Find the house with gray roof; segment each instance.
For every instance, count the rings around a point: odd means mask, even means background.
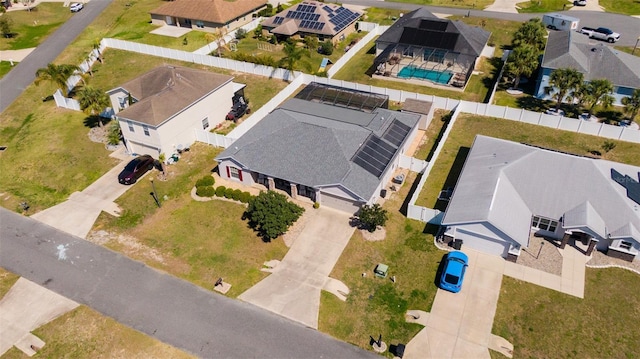
[[[561,249],[571,241],[579,241],[588,246],[587,255],[595,248],[609,255],[631,261],[636,258],[640,249],[640,184],[638,180],[640,168],[610,161],[579,156],[489,137],[477,135],[475,139],[452,195],[441,223],[447,240],[461,240],[465,246],[514,260],[527,248],[534,235],[557,240]]]
[[[632,95],[634,89],[640,88],[640,58],[616,49],[600,41],[592,40],[580,33],[568,31],[550,31],[537,80],[535,93],[537,98],[546,99],[551,98],[546,89],[549,85],[549,77],[553,70],[564,68],[574,69],[582,73],[586,82],[596,79],[608,79],[614,85],[614,104],[620,105],[622,98]]]
[[[376,40],[376,59],[374,65],[376,69],[376,75],[399,79],[425,81],[444,86],[453,86],[463,88],[475,67],[477,60],[480,56],[491,56],[493,48],[486,46],[491,33],[479,27],[470,26],[459,20],[440,19],[424,8],[418,8],[400,18]]]
[[[188,147],[196,141],[195,129],[206,130],[224,121],[225,116],[233,104],[234,97],[241,92],[245,85],[232,82],[233,77],[203,70],[165,65],[156,68],[107,92],[109,96],[116,119],[119,123],[126,147],[130,153],[141,154],[148,154],[156,158],[162,153],[169,156],[178,149]]]
[[[279,189],[285,191],[295,198],[299,196],[307,197],[321,205],[352,213],[357,212],[362,205],[375,202],[397,168],[400,156],[406,152],[417,132],[420,116],[381,108],[368,112],[295,98],[287,101],[260,121],[216,158],[221,177],[251,185],[257,184],[264,185],[266,189]]]

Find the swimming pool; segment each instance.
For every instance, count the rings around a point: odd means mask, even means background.
[[[453,73],[449,71],[438,71],[418,68],[412,65],[411,66],[407,66],[401,69],[397,76],[400,78],[414,78],[430,80],[431,81],[442,84],[447,84],[452,77],[453,77]]]

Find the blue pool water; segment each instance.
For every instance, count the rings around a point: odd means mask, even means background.
[[[452,77],[453,73],[449,71],[437,71],[425,69],[421,69],[414,66],[407,66],[402,68],[398,74],[398,78],[413,78],[424,79],[443,84],[447,84]]]

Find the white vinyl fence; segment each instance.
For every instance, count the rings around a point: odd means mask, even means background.
[[[389,26],[379,26],[378,24],[372,23],[358,22],[359,26],[358,29],[364,31],[370,32],[361,39],[347,52],[335,63],[331,67],[327,72],[327,76],[330,78],[334,76],[339,70],[361,50],[370,42],[389,28]],[[364,26],[367,30],[363,29]]]
[[[401,168],[408,169],[413,172],[421,173],[425,170],[428,165],[427,161],[404,155],[401,155],[399,159],[399,167]]]
[[[60,89],[57,89],[53,96],[54,99],[57,107],[60,107],[68,109],[80,111],[80,106],[78,101],[74,99],[65,97]]]
[[[249,23],[244,25],[225,35],[223,38],[224,43],[227,44],[231,42],[232,40],[236,39],[236,34],[239,29],[244,29],[248,33],[252,31],[259,26],[263,19],[264,18],[260,17],[253,20]],[[205,55],[209,54],[214,51],[217,50],[218,46],[217,42],[213,42],[208,44],[197,50],[193,51],[193,53],[198,54]]]

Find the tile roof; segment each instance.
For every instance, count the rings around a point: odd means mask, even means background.
[[[313,1],[303,1],[288,8],[272,17],[265,19],[262,23],[262,27],[270,29],[271,33],[290,36],[300,32],[334,36],[350,25],[355,22],[362,16],[361,12],[351,10],[339,5],[328,3],[324,3]],[[325,24],[320,28],[310,27],[319,23]]]
[[[375,42],[411,45],[418,45],[409,40],[410,36],[404,36],[412,31],[425,32],[415,35],[421,39],[428,37],[432,37],[442,34],[451,34],[452,38],[456,38],[452,51],[462,54],[469,54],[478,57],[482,52],[489,38],[490,33],[479,27],[470,26],[458,20],[454,21],[445,19],[440,19],[424,8],[419,8],[403,16],[399,19],[375,41]],[[425,21],[430,25],[437,25],[438,30],[430,30],[423,26],[423,21]],[[458,34],[457,38],[454,34]]]
[[[137,78],[123,84],[119,87],[130,93],[138,102],[119,112],[116,116],[154,126],[160,125],[180,112],[186,107],[231,81],[234,77],[201,70],[165,65],[154,69]]]
[[[600,41],[592,40],[580,33],[568,31],[550,31],[541,66],[548,69],[573,68],[584,74],[585,81],[596,79],[608,78],[616,86],[621,86],[633,88],[640,88],[640,58],[618,50]]]
[[[527,145],[478,135],[475,139],[453,193],[442,222],[447,225],[484,221],[495,222],[502,231],[513,239],[521,243],[527,240],[524,236],[528,233],[532,214],[559,220],[567,214],[568,225],[579,226],[590,226],[599,236],[617,230],[623,233],[629,224],[640,229],[640,210],[638,205],[627,197],[626,190],[611,178],[611,169],[615,168],[620,173],[635,176],[640,172],[640,168],[610,161],[594,159],[556,152]],[[504,179],[509,181],[507,189],[511,200],[500,200]],[[517,217],[521,223],[514,227],[508,222]]]
[[[225,24],[247,14],[251,13],[267,4],[267,0],[172,0],[149,12],[152,14],[177,17],[194,20],[198,20],[216,23]]]
[[[300,184],[317,188],[333,185],[339,185],[358,196],[363,201],[367,201],[371,198],[380,182],[379,178],[353,162],[354,156],[371,134],[382,137],[393,121],[397,120],[412,128],[418,123],[419,116],[379,108],[372,113],[368,113],[297,99],[290,99],[259,122],[217,157],[217,160],[232,159],[249,170]]]

